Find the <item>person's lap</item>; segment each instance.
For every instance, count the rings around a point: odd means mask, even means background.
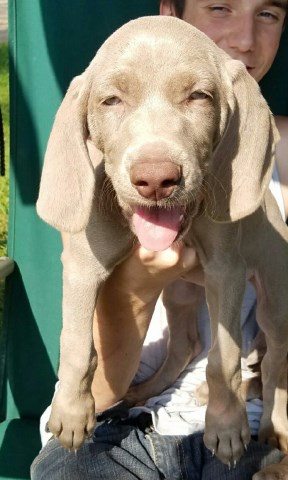
[[[128,423],[104,423],[96,429],[93,437],[86,441],[83,447],[77,452],[69,452],[64,450],[56,439],[50,440],[33,462],[31,469],[31,480],[43,479],[60,480],[88,480],[92,479],[105,480],[158,480],[162,479],[175,480],[185,479],[200,480],[251,480],[253,474],[268,464],[279,462],[283,456],[279,451],[252,440],[245,455],[241,458],[236,467],[229,470],[228,466],[224,465],[207,450],[203,442],[203,433],[197,433],[187,436],[162,436],[152,431],[146,432],[138,426],[127,424]]]

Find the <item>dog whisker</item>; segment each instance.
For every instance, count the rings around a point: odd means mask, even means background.
[[[115,205],[118,205],[116,193],[112,184],[111,180],[107,177],[106,177],[103,183],[99,196],[99,207],[102,212],[108,214],[114,211],[115,211]]]

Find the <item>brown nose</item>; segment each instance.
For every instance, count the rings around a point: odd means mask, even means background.
[[[155,163],[145,162],[136,163],[131,167],[130,176],[132,184],[134,185],[140,195],[148,199],[155,200],[160,200],[171,195],[177,184],[179,184],[181,177],[181,170],[179,166],[169,161]]]

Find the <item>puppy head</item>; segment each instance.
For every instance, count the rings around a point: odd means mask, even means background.
[[[158,16],[141,18],[128,23],[115,32],[102,46],[85,72],[73,81],[58,111],[48,144],[37,205],[39,216],[60,230],[76,232],[85,228],[89,219],[94,195],[95,177],[95,165],[104,157],[106,171],[111,180],[123,213],[132,220],[136,233],[144,238],[147,225],[153,225],[148,246],[155,247],[152,240],[153,235],[166,235],[166,242],[159,242],[158,249],[164,248],[176,238],[185,223],[184,216],[203,202],[209,215],[217,221],[234,221],[247,215],[258,208],[269,181],[272,166],[274,129],[270,113],[257,85],[240,63],[232,60],[202,33],[179,19]],[[94,148],[87,148],[87,140],[92,142]]]

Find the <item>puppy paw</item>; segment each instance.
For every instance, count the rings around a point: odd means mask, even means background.
[[[64,448],[76,450],[80,448],[86,438],[92,434],[96,423],[95,408],[95,404],[92,395],[87,393],[81,395],[77,398],[69,398],[60,391],[58,391],[53,400],[51,414],[48,423],[49,431],[57,437]]]
[[[245,452],[250,441],[250,432],[244,403],[243,405],[239,402],[230,403],[232,404],[224,409],[220,409],[211,408],[208,404],[206,415],[206,421],[204,437],[204,442],[207,448],[221,460],[222,462],[230,467],[234,467],[238,461]]]

